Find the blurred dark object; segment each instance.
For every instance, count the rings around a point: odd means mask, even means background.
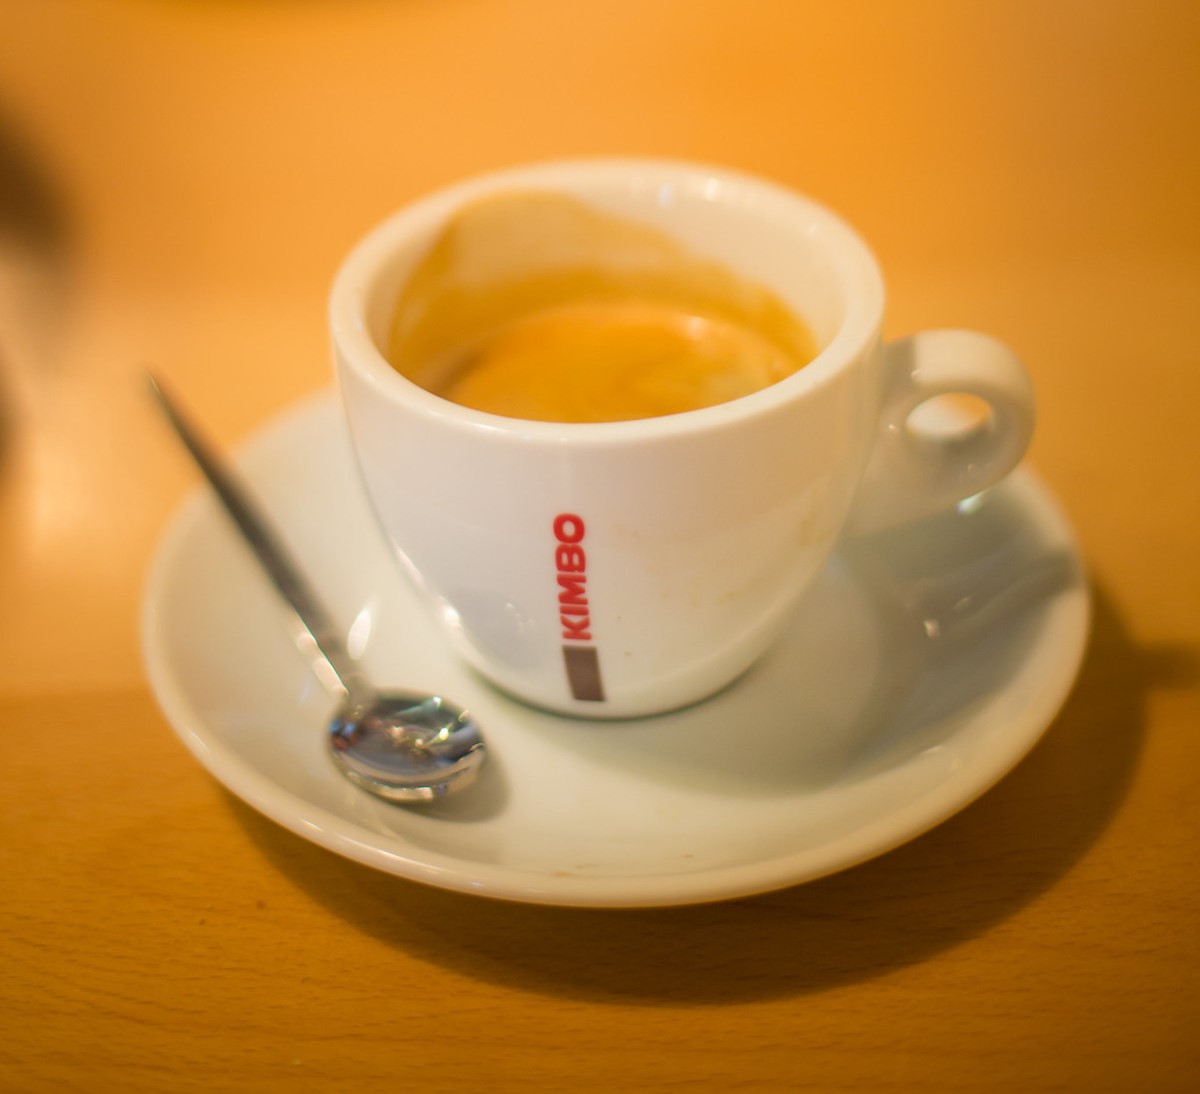
[[[40,378],[54,367],[70,291],[71,228],[66,200],[23,131],[0,109],[0,463],[8,464],[5,458],[23,419],[41,388]]]
[[[68,244],[69,231],[63,198],[42,166],[34,148],[17,127],[0,110],[0,244],[6,249],[22,249],[49,262],[64,261]]]

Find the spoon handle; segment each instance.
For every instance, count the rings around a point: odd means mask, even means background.
[[[350,656],[331,617],[320,602],[261,508],[245,486],[183,413],[177,401],[167,393],[158,379],[153,374],[146,376],[150,390],[174,431],[204,475],[243,537],[268,574],[276,588],[293,610],[336,679],[336,684],[349,696],[364,690],[365,682],[355,660]]]

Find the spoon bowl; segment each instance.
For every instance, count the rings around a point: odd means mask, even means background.
[[[356,702],[347,701],[337,711],[328,728],[330,750],[335,763],[352,783],[389,801],[429,801],[466,787],[476,779],[485,755],[482,735],[470,714],[441,697],[395,692],[373,693]]]

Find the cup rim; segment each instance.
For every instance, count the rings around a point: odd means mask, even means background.
[[[336,272],[329,298],[329,325],[338,366],[352,368],[380,395],[469,430],[514,435],[528,441],[569,441],[599,444],[713,429],[769,412],[829,382],[879,336],[883,316],[884,288],[881,270],[871,250],[854,229],[828,207],[802,193],[756,175],[708,163],[659,158],[597,157],[542,161],[483,173],[429,192],[377,223],[351,248]],[[782,217],[805,217],[805,235],[821,237],[822,247],[842,283],[845,312],[833,336],[808,364],[772,385],[730,401],[669,415],[604,422],[559,422],[514,418],[466,407],[426,390],[391,366],[368,329],[365,306],[376,279],[402,241],[435,227],[464,203],[502,189],[564,186],[571,189],[587,183],[619,183],[631,189],[671,186],[699,189],[707,200],[736,205],[758,205]]]

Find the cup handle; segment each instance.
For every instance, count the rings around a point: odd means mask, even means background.
[[[1021,361],[1007,346],[986,335],[969,331],[947,330],[920,333],[883,346],[884,391],[876,441],[845,528],[852,535],[867,534],[941,511],[992,486],[1016,467],[1028,448],[1034,425],[1034,398],[1031,382]],[[934,400],[949,395],[967,395],[979,401],[984,412],[968,420],[941,413]],[[940,427],[930,426],[928,417],[937,417]],[[918,408],[927,408],[933,413],[921,414]]]

